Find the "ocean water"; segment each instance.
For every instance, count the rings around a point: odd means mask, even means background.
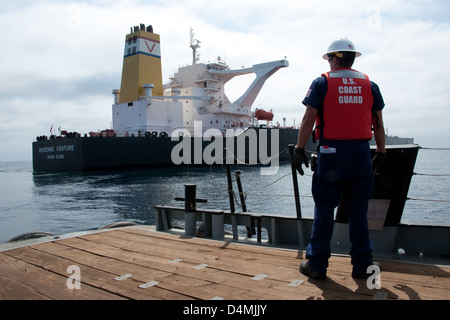
[[[184,184],[197,184],[197,198],[206,198],[208,202],[198,204],[198,208],[230,209],[225,168],[219,166],[199,168],[179,167],[159,169],[94,173],[33,173],[31,162],[0,162],[0,243],[6,242],[13,237],[23,233],[35,231],[45,231],[56,235],[73,232],[95,229],[117,221],[130,221],[142,224],[155,224],[155,205],[185,205],[174,198],[184,196]],[[408,196],[411,200],[407,201],[402,219],[402,223],[450,224],[450,150],[420,149]],[[261,175],[260,167],[240,166],[232,166],[232,171],[241,170],[241,180],[246,197],[245,201],[248,211],[266,213],[273,213],[296,216],[290,164],[282,163],[276,175]],[[308,168],[304,177],[298,176],[299,181],[301,208],[303,217],[313,217],[313,202],[310,189],[312,175]],[[235,201],[236,211],[241,210],[239,201]],[[235,182],[232,186],[237,193],[237,187]]]

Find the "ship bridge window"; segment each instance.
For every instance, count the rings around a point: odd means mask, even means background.
[[[129,37],[127,40],[128,45],[131,45],[132,41],[132,37]]]
[[[132,52],[133,54],[136,53],[136,47],[135,45],[132,49]]]
[[[133,43],[136,43],[137,41],[137,36],[133,36]]]

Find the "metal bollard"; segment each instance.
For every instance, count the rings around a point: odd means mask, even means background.
[[[197,202],[206,203],[208,199],[196,198],[196,184],[185,184],[185,198],[176,197],[175,200],[180,201],[185,201],[185,236],[194,236],[196,229],[196,212],[197,214],[196,205]]]

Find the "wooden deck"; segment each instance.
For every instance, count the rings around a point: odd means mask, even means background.
[[[393,261],[382,261],[381,289],[367,289],[366,280],[356,280],[351,277],[351,263],[347,256],[332,256],[327,281],[312,281],[298,272],[304,253],[300,251],[196,238],[187,238],[181,235],[157,232],[150,227],[137,227],[128,227],[36,244],[0,252],[0,299],[51,299],[113,299],[188,300],[192,299],[263,300],[349,299],[353,300],[388,299],[429,299],[450,300],[450,267],[429,266]],[[78,284],[71,279],[77,275],[67,269],[71,266],[78,266],[80,271],[80,289],[69,289],[67,284],[74,286]]]

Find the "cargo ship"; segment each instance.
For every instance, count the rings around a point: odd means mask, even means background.
[[[181,67],[165,85],[162,81],[161,52],[160,34],[154,33],[152,25],[141,24],[132,28],[125,38],[121,88],[112,90],[114,101],[112,105],[112,128],[83,134],[61,130],[56,135],[52,132],[50,136],[40,136],[32,143],[33,171],[90,171],[144,168],[179,165],[206,165],[227,163],[231,164],[238,163],[271,165],[289,158],[287,146],[297,142],[298,129],[272,124],[273,112],[260,109],[252,109],[253,104],[268,78],[282,68],[288,67],[289,63],[286,59],[258,64],[248,68],[230,69],[219,56],[214,63],[200,63],[197,51],[200,45],[191,28],[190,46],[193,56],[191,65]],[[254,73],[255,79],[235,102],[230,101],[225,92],[226,83],[235,77]],[[314,143],[310,140],[306,150],[316,150]]]

